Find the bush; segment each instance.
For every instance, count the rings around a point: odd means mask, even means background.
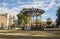
[[[54,26],[46,26],[46,28],[54,28]]]
[[[15,24],[13,24],[9,27],[14,28],[15,28]]]

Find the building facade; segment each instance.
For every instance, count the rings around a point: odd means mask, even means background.
[[[4,16],[0,16],[0,28],[3,27],[7,26],[6,25],[6,18]]]
[[[0,27],[4,26],[2,27],[8,29],[10,25],[11,26],[14,22],[13,23],[14,18],[13,20],[14,16],[7,13],[5,14],[0,14]]]

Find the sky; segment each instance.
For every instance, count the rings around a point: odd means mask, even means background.
[[[41,9],[45,11],[44,15],[43,13],[42,15],[42,19],[44,22],[47,18],[51,18],[54,22],[55,21],[57,17],[56,18],[56,13],[58,12],[56,12],[58,8],[60,5],[60,0],[0,0],[0,14],[3,14],[8,13],[15,16],[17,20],[17,16],[16,15],[24,8],[33,8],[31,7]]]

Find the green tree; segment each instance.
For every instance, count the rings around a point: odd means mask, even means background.
[[[57,25],[56,23],[57,29],[59,27],[60,23],[60,6],[57,11],[57,15],[56,13],[57,19],[56,21]]]
[[[15,26],[17,25],[13,24],[9,27],[14,28],[15,28]]]
[[[18,19],[18,25],[23,26],[25,17],[23,14],[24,13],[20,13],[17,15]]]
[[[27,8],[23,8],[19,14],[17,15],[18,19],[18,23],[19,25],[23,24],[27,24],[26,25],[30,23],[31,17],[30,11],[29,13]]]
[[[52,22],[51,18],[47,18],[47,23],[50,27],[50,25]]]
[[[25,23],[27,27],[29,23],[30,23],[31,19],[31,17],[30,12],[24,12],[23,14],[25,15],[24,19],[24,23]]]

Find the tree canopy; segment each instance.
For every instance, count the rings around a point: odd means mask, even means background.
[[[56,23],[57,29],[59,27],[60,23],[60,7],[58,7],[57,14],[56,13],[57,18]]]

